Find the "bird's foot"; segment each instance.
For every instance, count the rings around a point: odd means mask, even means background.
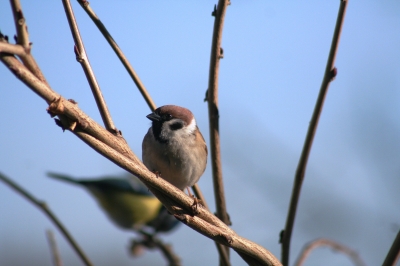
[[[195,215],[199,213],[198,209],[199,205],[203,205],[202,201],[201,200],[201,199],[196,198],[190,191],[189,187],[187,187],[187,189],[189,196],[193,198],[193,204],[191,206],[191,210],[192,208],[193,215]]]
[[[193,195],[190,196],[193,198],[193,204],[191,206],[192,211],[194,215],[198,214],[199,213],[198,208],[199,206],[203,206],[202,200],[197,198]]]

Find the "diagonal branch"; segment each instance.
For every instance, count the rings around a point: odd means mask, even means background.
[[[167,208],[174,214],[185,215],[189,221],[194,215],[192,209],[193,199],[177,188],[148,170],[139,160],[133,158],[128,156],[134,153],[122,153],[113,147],[120,147],[113,142],[119,142],[123,148],[125,144],[122,138],[117,138],[88,117],[85,113],[79,109],[77,105],[59,96],[54,92],[45,84],[32,75],[21,63],[12,56],[5,54],[0,54],[0,60],[11,70],[14,75],[40,96],[51,103],[48,109],[50,113],[56,114],[72,122],[75,126],[65,127],[76,135],[87,144],[102,155],[140,179]],[[281,265],[279,261],[268,251],[262,247],[246,239],[239,237],[233,230],[211,213],[200,206],[191,227],[198,229],[203,224],[202,234],[222,244],[227,245],[233,248],[243,257],[250,257],[260,265]],[[94,137],[94,135],[99,136],[103,136],[108,134],[114,138],[113,141],[107,143],[103,140]],[[87,133],[89,127],[92,134]],[[217,231],[212,229],[217,227]]]
[[[382,265],[385,266],[392,266],[396,265],[397,261],[399,261],[400,257],[400,229],[384,261]]]
[[[32,55],[30,54],[32,44],[29,40],[29,37],[25,18],[22,11],[22,7],[19,0],[10,0],[12,10],[17,33],[16,38],[17,44],[21,45],[24,49],[26,51],[25,55],[20,57],[25,66],[41,81],[47,83],[47,82],[44,76]]]
[[[117,135],[120,134],[116,128],[113,122],[107,106],[93,71],[90,64],[88,57],[86,53],[82,39],[80,35],[77,23],[69,0],[62,0],[65,11],[71,31],[75,44],[74,50],[76,55],[77,60],[81,65],[83,69],[90,86],[104,124],[107,130]]]
[[[315,107],[308,130],[302,152],[299,161],[295,176],[294,183],[285,229],[281,234],[282,254],[282,265],[289,266],[289,261],[290,243],[297,207],[300,195],[301,188],[305,173],[309,155],[311,150],[312,144],[316,131],[329,85],[331,81],[335,78],[337,71],[334,65],[344,18],[348,0],[341,0],[336,24],[325,72],[318,97]]]
[[[140,79],[126,57],[113,38],[104,25],[97,16],[90,6],[88,0],[78,0],[78,2],[81,6],[86,12],[95,24],[99,30],[103,35],[120,60],[138,88],[140,92],[152,111],[156,110],[156,106],[150,95],[143,84]]]
[[[314,249],[319,248],[317,247],[327,246],[331,248],[336,251],[340,252],[348,256],[353,263],[357,266],[364,266],[366,265],[357,252],[343,245],[332,240],[326,239],[320,238],[322,239],[317,239],[306,244],[303,248],[295,264],[295,266],[302,266],[307,258],[311,253]]]
[[[46,203],[37,199],[24,189],[1,173],[0,174],[0,178],[3,182],[9,186],[24,197],[34,205],[43,211],[61,232],[84,263],[85,265],[89,266],[93,265],[78,244],[73,238],[61,222],[53,213],[49,208]]]

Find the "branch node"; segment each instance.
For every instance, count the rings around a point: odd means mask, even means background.
[[[60,95],[59,97],[53,100],[50,104],[48,108],[46,109],[49,114],[53,117],[56,115],[63,114],[64,112],[64,105],[62,103],[62,98]]]
[[[220,47],[219,56],[218,55],[219,59],[225,58],[224,57],[224,53],[223,55],[224,52],[222,47]]]
[[[205,102],[209,101],[208,100],[208,88],[205,93],[204,103]]]
[[[330,81],[334,80],[337,75],[337,69],[335,66],[332,70],[331,68],[330,75]]]
[[[87,121],[83,119],[79,120],[78,119],[78,123],[83,130],[84,128],[84,130],[88,128],[89,125]]]
[[[89,5],[89,1],[85,0],[79,0],[77,1],[85,7],[87,7]]]
[[[23,25],[25,23],[25,19],[23,15],[22,10],[17,10],[16,15],[17,21],[19,25]]]
[[[211,14],[211,15],[215,17],[217,13],[217,6],[215,3],[214,8],[214,9]]]
[[[226,234],[222,234],[221,236],[225,239],[223,240],[227,242],[227,244],[231,245],[233,242],[233,238]]]
[[[76,56],[76,61],[80,63],[84,62],[83,61],[83,57],[82,59],[81,54],[77,46],[75,44],[74,46],[74,52]]]
[[[8,42],[6,43],[10,42],[8,40],[8,36],[7,35],[3,35],[3,34],[0,30],[0,41],[3,42]]]
[[[279,235],[279,244],[282,244],[283,243],[284,233],[286,231],[282,230],[281,231]]]
[[[55,118],[54,120],[57,126],[58,126],[63,130],[61,131],[65,132],[65,128],[63,124],[60,119]]]
[[[173,214],[175,218],[185,224],[187,224],[188,220],[187,222],[186,215],[182,214]]]

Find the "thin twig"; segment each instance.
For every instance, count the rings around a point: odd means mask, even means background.
[[[63,0],[64,9],[66,14],[71,31],[75,44],[74,50],[76,55],[77,60],[81,65],[83,69],[92,91],[93,95],[95,99],[100,113],[104,124],[107,130],[114,134],[119,134],[113,122],[107,106],[93,71],[90,64],[89,59],[85,50],[83,42],[79,32],[78,26],[69,0]]]
[[[81,6],[86,12],[95,24],[116,54],[136,85],[143,97],[149,106],[153,111],[156,109],[156,106],[144,85],[124,54],[115,41],[104,25],[97,16],[90,6],[88,1],[84,0],[78,0],[78,2]]]
[[[314,249],[319,248],[317,247],[327,246],[331,248],[336,251],[340,252],[348,256],[354,264],[354,265],[359,266],[364,266],[366,265],[357,252],[348,247],[344,245],[328,239],[317,239],[310,242],[305,245],[304,246],[295,264],[295,266],[302,266],[307,258],[311,253]]]
[[[56,241],[55,236],[52,230],[51,231],[50,229],[46,231],[46,234],[49,244],[53,260],[53,262],[54,266],[61,266],[63,265],[59,252]]]
[[[284,266],[288,266],[289,264],[290,243],[297,207],[300,195],[301,188],[305,173],[309,155],[311,150],[312,144],[316,131],[329,85],[336,75],[337,71],[334,65],[343,23],[344,21],[345,13],[348,1],[346,0],[341,0],[336,24],[331,46],[326,68],[322,83],[318,97],[308,130],[302,152],[299,161],[295,176],[294,183],[285,229],[281,234],[282,254],[282,263]]]
[[[397,262],[400,258],[400,229],[388,253],[382,265],[385,266],[395,266]]]
[[[213,37],[212,42],[210,66],[208,94],[207,98],[209,110],[210,136],[212,165],[212,169],[214,184],[214,192],[216,199],[217,216],[224,222],[229,225],[229,218],[226,211],[226,206],[222,176],[221,155],[220,148],[219,123],[218,96],[218,86],[219,62],[222,57],[222,50],[221,46],[222,38],[222,32],[225,13],[229,1],[225,0],[219,0],[218,7],[214,11],[215,17]]]
[[[10,0],[12,10],[17,33],[16,37],[17,43],[23,47],[25,51],[25,55],[20,57],[24,65],[40,80],[48,84],[44,76],[32,55],[30,54],[32,44],[29,40],[28,30],[27,29],[26,20],[23,14],[22,7],[19,0]]]
[[[230,0],[218,0],[218,6],[214,6],[214,10],[211,14],[215,17],[214,24],[210,60],[209,81],[207,95],[206,99],[208,103],[209,121],[211,156],[212,174],[213,178],[214,192],[216,208],[216,214],[225,224],[230,225],[231,223],[227,212],[225,196],[222,173],[221,156],[220,144],[219,125],[218,93],[218,88],[219,66],[220,60],[223,56],[223,51],[221,46],[222,40],[222,34],[226,10]],[[229,265],[229,261],[220,258],[220,265]],[[229,249],[226,249],[226,254],[229,260]]]
[[[13,189],[24,197],[34,205],[44,212],[48,217],[55,225],[61,232],[84,263],[84,264],[89,266],[93,265],[78,244],[73,238],[72,236],[63,225],[59,219],[55,216],[46,203],[37,199],[24,189],[1,173],[0,174],[0,180],[1,180]]]

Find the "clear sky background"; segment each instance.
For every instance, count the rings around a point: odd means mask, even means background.
[[[223,171],[228,210],[233,223],[232,228],[240,235],[258,243],[280,258],[279,233],[284,227],[295,171],[324,72],[340,1],[255,1],[233,1],[227,11],[223,36],[224,58],[221,62],[219,90]],[[339,74],[330,86],[309,161],[292,239],[291,258],[292,264],[304,244],[317,238],[324,237],[340,242],[356,250],[368,265],[381,265],[400,226],[400,2],[396,0],[372,1],[351,1],[348,6],[336,63]],[[0,66],[0,107],[1,135],[0,170],[48,204],[65,224],[96,265],[164,265],[164,260],[158,252],[147,252],[137,260],[127,256],[128,241],[134,234],[118,229],[108,220],[88,193],[82,189],[49,179],[45,175],[46,171],[56,171],[80,177],[97,177],[124,172],[95,152],[69,132],[63,133],[46,112],[46,103],[15,78],[4,66]],[[184,106],[192,110],[205,137],[209,143],[207,107],[203,100],[207,88],[213,18],[211,14],[216,1],[92,1],[91,5],[125,53],[158,106],[172,104]],[[100,117],[83,72],[73,53],[73,43],[61,1],[22,1],[33,47],[33,54],[53,89],[65,97],[75,99],[83,110],[101,124]],[[90,60],[114,120],[135,153],[140,156],[142,138],[151,124],[145,116],[151,111],[106,42],[77,2],[72,2]],[[52,265],[44,230],[56,228],[41,212],[0,182],[0,264],[5,265]],[[216,265],[218,256],[213,242],[182,225],[178,230],[162,238],[172,244],[185,265]],[[324,248],[313,252],[306,265],[352,265],[348,258]],[[15,30],[8,1],[0,1],[0,30],[12,40]],[[57,230],[56,235],[64,265],[81,265],[80,261]],[[214,211],[210,165],[199,183],[210,205]],[[246,265],[233,251],[232,256],[233,265]]]

